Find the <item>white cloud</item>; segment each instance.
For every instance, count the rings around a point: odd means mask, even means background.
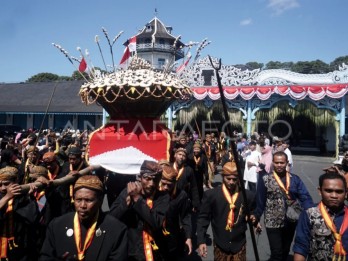
[[[298,0],[268,0],[268,7],[272,9],[276,15],[279,15],[288,10],[299,7],[300,6],[298,2]]]
[[[250,18],[246,19],[245,19],[240,22],[240,25],[243,26],[247,26],[251,24],[252,24],[252,19]]]

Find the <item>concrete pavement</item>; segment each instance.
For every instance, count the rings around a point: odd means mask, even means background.
[[[334,158],[314,156],[298,156],[294,155],[293,158],[294,162],[293,173],[298,175],[302,179],[306,186],[312,197],[314,202],[317,202],[321,199],[317,191],[318,183],[318,179],[320,175],[324,173],[322,169],[331,166],[333,161],[335,160]],[[257,246],[260,260],[265,261],[270,257],[270,251],[267,237],[265,229],[260,235],[256,237]],[[190,257],[184,260],[205,261],[213,261],[212,233],[209,226],[208,234],[209,232],[208,245],[208,257],[203,259],[197,255],[197,252]],[[248,229],[247,234],[247,260],[251,261],[255,260],[250,233]],[[216,174],[215,181],[217,183],[221,183],[221,176]],[[292,250],[291,252],[288,260],[292,260]],[[262,221],[261,221],[263,226],[263,219]]]
[[[292,172],[298,175],[302,179],[310,193],[312,197],[314,202],[318,202],[320,199],[319,195],[317,191],[318,184],[318,180],[319,176],[323,173],[322,169],[331,166],[333,161],[335,160],[334,158],[314,156],[299,156],[293,155],[294,166]],[[256,240],[258,249],[259,257],[261,261],[265,261],[269,259],[270,253],[266,232],[265,230],[258,236],[256,236]],[[209,226],[208,233],[208,237],[207,241],[208,249],[208,254],[207,258],[201,258],[198,254],[196,249],[189,257],[185,258],[185,261],[213,261],[213,246],[212,248],[213,241],[211,228]],[[255,260],[250,233],[251,232],[247,231],[247,260],[251,261]],[[221,177],[219,174],[215,176],[215,185],[221,184]],[[109,209],[105,200],[103,207],[104,211]],[[291,255],[288,260],[292,260]],[[263,225],[263,219],[262,222]]]

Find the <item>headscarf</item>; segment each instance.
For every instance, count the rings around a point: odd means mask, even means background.
[[[103,192],[104,190],[103,184],[99,178],[97,176],[93,175],[84,175],[77,179],[77,181],[75,182],[74,189],[75,193],[78,189],[85,188],[97,191]]]
[[[178,175],[177,171],[171,166],[167,165],[163,165],[162,168],[163,169],[162,174],[162,179],[164,179],[170,181],[176,181],[176,179]]]
[[[43,161],[49,162],[53,162],[52,161],[56,160],[56,156],[54,152],[46,152],[43,156]]]
[[[46,178],[48,178],[48,171],[45,167],[41,166],[35,166],[31,168],[30,169],[30,174],[29,174],[31,178],[36,178],[40,176],[42,176]]]
[[[236,163],[234,161],[230,161],[226,163],[225,163],[222,169],[222,175],[226,175],[224,176],[231,175],[236,175],[238,174],[237,169]]]
[[[15,180],[18,176],[18,172],[17,168],[8,166],[7,167],[1,168],[0,171],[0,181]]]
[[[261,152],[261,158],[260,163],[261,163],[265,165],[265,171],[268,173],[270,173],[272,165],[272,147],[268,145],[265,145]]]
[[[158,175],[162,174],[162,169],[160,165],[156,162],[154,161],[144,160],[144,161],[141,166],[140,171],[140,175],[150,175],[148,176]]]

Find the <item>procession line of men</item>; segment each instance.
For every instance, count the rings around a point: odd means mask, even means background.
[[[208,227],[212,225],[214,248],[214,260],[246,260],[246,238],[247,222],[251,222],[257,230],[261,231],[260,219],[263,214],[271,252],[270,260],[287,260],[295,232],[294,260],[342,260],[347,257],[348,243],[348,211],[344,204],[347,192],[345,179],[341,175],[323,174],[319,180],[319,189],[322,199],[320,203],[315,205],[304,184],[299,177],[287,170],[288,160],[286,153],[277,151],[272,155],[273,171],[258,176],[256,191],[248,190],[245,203],[241,193],[241,186],[245,186],[238,178],[236,163],[229,157],[224,163],[222,169],[222,184],[202,192],[199,187],[203,187],[204,178],[207,172],[209,157],[203,153],[201,144],[193,144],[191,153],[194,157],[190,159],[186,149],[182,147],[175,148],[172,164],[165,160],[158,162],[144,161],[142,165],[137,179],[128,183],[112,203],[109,213],[102,213],[101,208],[105,191],[104,176],[88,175],[82,176],[72,185],[63,185],[56,188],[52,186],[52,180],[69,175],[78,177],[78,171],[87,166],[81,157],[81,150],[74,146],[68,153],[68,162],[61,167],[54,152],[48,152],[43,155],[42,162],[46,168],[36,165],[35,148],[28,150],[28,159],[25,163],[22,171],[10,166],[0,169],[1,194],[0,203],[0,240],[1,244],[0,257],[9,260],[135,260],[143,261],[162,260],[178,260],[193,253],[193,238],[197,236],[198,252],[204,259],[207,255],[206,235]],[[289,203],[297,200],[304,210],[297,223],[289,220],[286,215]],[[37,191],[30,181],[34,178],[46,186],[44,190]],[[31,185],[28,194],[22,195],[19,183]],[[251,216],[247,217],[246,205],[250,206]]]

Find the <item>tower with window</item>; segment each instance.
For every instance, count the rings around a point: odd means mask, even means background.
[[[136,36],[136,49],[138,57],[142,58],[149,62],[154,68],[158,70],[162,70],[166,67],[170,66],[176,61],[184,57],[184,53],[183,49],[184,45],[177,37],[172,35],[172,27],[166,26],[156,17],[149,22],[140,30]]]

